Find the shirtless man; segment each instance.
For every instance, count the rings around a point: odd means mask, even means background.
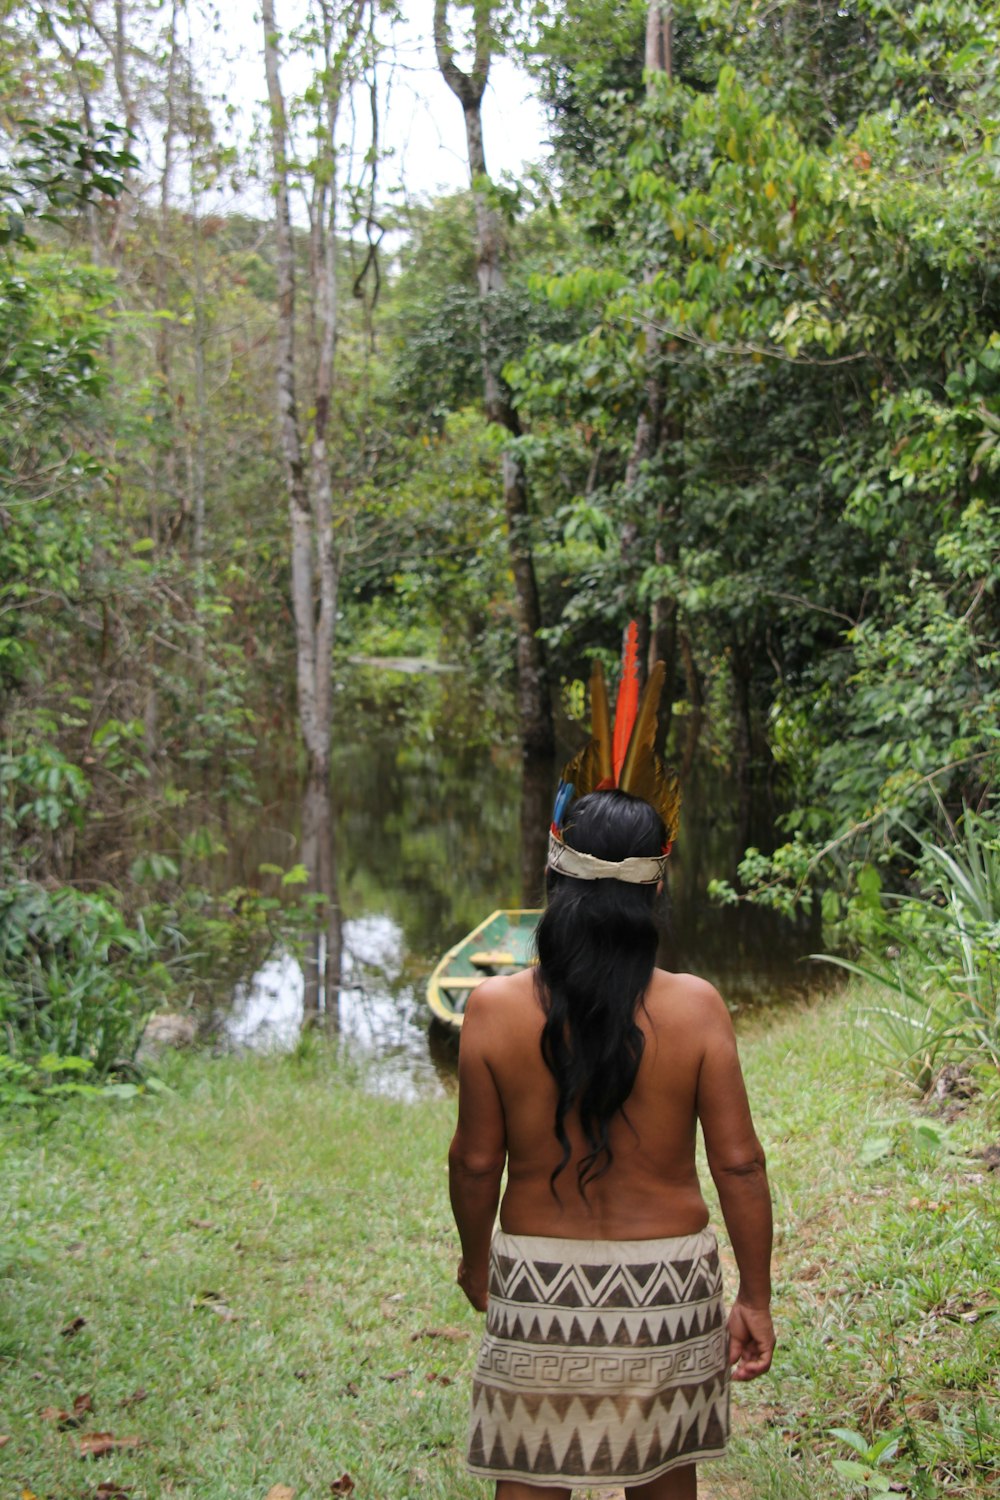
[[[545,1014],[535,971],[487,979],[471,996],[463,1025],[459,1069],[459,1116],[449,1156],[451,1199],[461,1242],[458,1282],[475,1309],[487,1310],[491,1240],[505,1166],[508,1180],[500,1209],[500,1229],[512,1236],[549,1236],[572,1241],[654,1241],[700,1234],[709,1220],[695,1165],[696,1124],[701,1123],[708,1161],[739,1272],[739,1287],[728,1318],[728,1358],[736,1380],[751,1380],[769,1369],[775,1340],[770,1313],[771,1207],[763,1153],[752,1123],[729,1014],[716,989],[697,977],[654,969],[634,1016],[644,1042],[625,1114],[620,1110],[610,1124],[611,1165],[579,1193],[574,1168],[589,1149],[575,1108],[565,1116],[571,1155],[561,1191],[553,1191],[553,1174],[564,1154],[553,1130],[557,1083],[541,1052]],[[696,1494],[695,1464],[675,1461],[650,1481],[627,1486],[627,1495],[645,1500],[691,1500]],[[497,1478],[497,1500],[564,1500],[572,1492],[565,1485]]]

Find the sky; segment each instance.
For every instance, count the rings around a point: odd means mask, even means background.
[[[469,186],[462,108],[438,72],[432,37],[433,0],[400,0],[401,18],[391,32],[391,45],[379,67],[382,147],[391,154],[378,166],[381,197],[394,188],[407,199],[424,198]],[[506,172],[518,174],[525,162],[538,162],[545,154],[546,122],[531,79],[509,61],[495,57],[483,106],[484,138],[488,171],[496,179]],[[234,127],[239,138],[248,139],[259,104],[266,94],[260,17],[251,0],[238,0],[227,9],[224,51],[215,35],[206,33],[197,47],[209,60],[214,85],[221,98],[235,106]],[[276,20],[284,33],[302,16],[305,0],[275,0]],[[309,70],[292,58],[284,62],[282,82],[286,95],[305,84]],[[362,150],[367,143],[369,100],[359,95],[354,101],[358,116],[358,140]],[[458,40],[461,13],[453,25]],[[350,134],[350,120],[346,120],[345,136]]]

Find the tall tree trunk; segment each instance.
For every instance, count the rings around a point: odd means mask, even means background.
[[[278,319],[277,402],[290,515],[292,596],[296,641],[296,673],[299,725],[307,756],[307,781],[302,848],[312,888],[326,899],[326,924],[315,962],[306,975],[306,1023],[315,1021],[322,998],[328,1020],[335,1024],[341,975],[341,925],[334,854],[331,786],[332,710],[332,658],[340,566],[334,538],[334,499],[328,438],[334,381],[337,322],[336,271],[336,128],[348,70],[361,29],[368,0],[351,0],[341,12],[326,0],[319,3],[323,61],[318,77],[320,138],[329,155],[315,174],[311,205],[309,308],[311,383],[306,404],[312,411],[311,431],[305,435],[300,423],[296,383],[296,278],[289,192],[287,115],[281,85],[274,0],[262,0],[265,62],[271,120],[271,140],[275,188]]]
[[[643,386],[643,399],[625,472],[626,515],[621,536],[622,556],[627,580],[633,587],[637,582],[642,563],[639,553],[642,539],[641,513],[650,503],[644,491],[649,464],[657,456],[668,433],[664,418],[664,394],[659,364],[661,348],[660,333],[651,318],[645,318],[643,328],[646,373]],[[646,616],[639,618],[640,652],[651,663],[661,658],[667,666],[667,688],[663,698],[668,704],[672,696],[676,661],[676,604],[672,599],[656,598]],[[669,78],[673,76],[672,43],[673,21],[671,0],[648,0],[646,22],[644,63],[646,75],[662,74]],[[663,521],[667,508],[663,494],[658,495],[655,508],[658,524]],[[660,536],[655,547],[655,562],[664,563],[668,552]],[[647,287],[653,280],[657,269],[649,265],[643,275]],[[661,727],[665,733],[670,728],[661,715]]]
[[[296,286],[288,175],[288,130],[281,82],[273,0],[262,0],[265,64],[271,120],[271,143],[274,178],[277,304],[277,406],[290,518],[292,600],[296,642],[296,678],[299,724],[307,755],[309,779],[329,774],[332,725],[320,715],[330,696],[318,692],[318,676],[330,673],[330,660],[318,661],[314,600],[313,515],[298,413],[296,383]]]
[[[551,689],[541,635],[541,611],[531,543],[528,495],[524,467],[512,444],[503,453],[501,470],[508,549],[517,605],[517,711],[524,776],[522,802],[522,885],[526,901],[544,866],[548,821],[537,818],[539,784],[551,781],[554,745]],[[435,0],[434,35],[439,70],[463,108],[471,186],[475,201],[481,356],[485,411],[489,420],[503,427],[516,440],[522,430],[493,347],[492,319],[496,294],[504,288],[500,221],[478,184],[487,176],[481,108],[491,63],[490,0],[474,0],[474,62],[467,74],[456,64],[448,20],[448,0]]]
[[[328,1018],[335,1023],[341,971],[340,919],[333,846],[333,822],[330,785],[332,734],[332,654],[338,590],[338,559],[334,539],[331,463],[327,444],[333,390],[337,310],[335,270],[336,222],[335,134],[347,67],[359,34],[367,0],[355,0],[339,15],[327,2],[320,5],[324,58],[320,77],[322,130],[329,158],[315,175],[311,206],[309,322],[313,357],[308,405],[313,410],[311,433],[304,435],[299,416],[296,382],[296,278],[289,191],[287,114],[280,79],[279,52],[273,0],[262,0],[265,62],[271,121],[271,143],[274,178],[278,321],[277,404],[290,517],[292,598],[296,641],[296,676],[299,725],[308,760],[303,850],[312,888],[324,896],[328,907],[322,964],[306,974],[306,1023],[314,1022],[323,995]]]

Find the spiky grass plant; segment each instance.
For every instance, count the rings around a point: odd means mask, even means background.
[[[915,894],[885,898],[877,933],[857,961],[829,954],[824,957],[868,981],[878,998],[859,1007],[859,1025],[875,1051],[890,1060],[893,1067],[923,1090],[945,1063],[985,1061],[1000,1071],[1000,837],[985,819],[967,811],[951,843],[942,845],[914,832],[912,836],[920,849],[920,889]]]

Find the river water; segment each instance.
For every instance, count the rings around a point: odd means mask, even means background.
[[[338,748],[333,780],[335,867],[343,923],[343,980],[335,1009],[343,1050],[363,1063],[371,1087],[403,1096],[445,1091],[454,1083],[454,1045],[430,1033],[424,995],[428,976],[439,956],[494,908],[520,905],[520,768],[516,756],[503,749],[466,746],[467,724],[448,714],[446,692],[438,729],[432,733],[433,714],[414,721],[392,711],[392,695],[351,714],[352,734]],[[718,986],[735,1014],[802,996],[818,979],[805,955],[817,946],[815,935],[755,909],[712,906],[704,894],[710,878],[732,876],[740,848],[735,823],[736,797],[725,776],[715,772],[686,786],[682,826],[669,866],[669,910],[660,960],[670,967],[698,972]],[[290,761],[263,757],[256,771],[259,805],[231,814],[225,868],[219,875],[228,884],[257,885],[262,863],[290,867],[301,858],[302,788]],[[303,967],[295,953],[278,949],[235,989],[231,1004],[216,1015],[216,1035],[229,1046],[257,1049],[290,1048],[299,1037],[303,1014]]]

